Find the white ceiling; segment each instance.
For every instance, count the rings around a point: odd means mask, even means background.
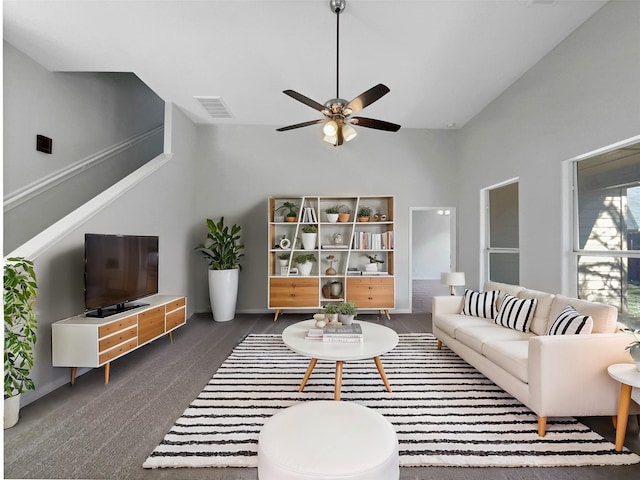
[[[294,90],[321,103],[336,96],[336,15],[329,9],[329,0],[287,0],[129,1],[121,0],[43,1],[7,0],[3,1],[4,39],[52,71],[133,71],[163,99],[176,103],[194,122],[209,123],[282,126],[320,118],[322,114],[281,93],[285,88]],[[446,128],[453,122],[459,129],[598,10],[606,1],[557,0],[459,1],[347,0],[346,11],[340,15],[340,97],[350,100],[379,82],[387,85],[392,92],[364,110],[361,115],[401,124],[405,128]],[[220,96],[232,114],[230,119],[211,119],[194,96]]]

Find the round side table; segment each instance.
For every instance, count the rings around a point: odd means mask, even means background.
[[[608,366],[608,373],[612,378],[621,383],[621,386],[616,424],[616,438],[615,447],[616,451],[621,451],[623,447],[627,424],[632,391],[633,388],[640,388],[640,370],[639,372],[634,364],[627,363],[623,364],[616,364]]]

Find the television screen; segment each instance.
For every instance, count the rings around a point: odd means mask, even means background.
[[[158,293],[158,273],[159,243],[157,236],[114,235],[98,234],[85,234],[85,307],[86,311],[99,309],[98,316],[102,316],[100,310],[115,306],[116,311],[127,310],[126,303],[150,295]]]

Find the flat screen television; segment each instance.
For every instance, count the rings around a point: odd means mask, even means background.
[[[104,317],[144,305],[139,303],[129,303],[147,296],[158,293],[159,240],[157,236],[98,234],[85,234],[84,280],[85,308],[87,316]]]

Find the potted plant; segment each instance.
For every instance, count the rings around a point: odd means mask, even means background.
[[[338,314],[339,314],[338,319],[342,324],[346,325],[350,325],[354,318],[357,313],[357,307],[355,303],[347,302],[341,302],[337,304]]]
[[[291,202],[285,201],[282,206],[276,209],[276,213],[282,210],[287,210],[285,217],[286,222],[296,222],[298,215],[297,210],[297,206]]]
[[[302,226],[302,241],[303,249],[308,250],[315,250],[318,231],[317,225],[310,224]]]
[[[365,266],[365,271],[370,272],[376,272],[377,270],[378,264],[380,264],[384,263],[384,260],[380,259],[377,258],[377,254],[369,255],[364,254],[369,260],[369,264]]]
[[[342,204],[344,205],[339,205],[338,208],[339,213],[338,220],[340,222],[349,222],[351,213],[351,209],[346,205]]]
[[[5,373],[4,410],[4,428],[10,428],[18,422],[21,394],[26,391],[35,389],[34,381],[28,377],[34,364],[34,356],[33,349],[36,342],[37,321],[34,308],[34,304],[37,294],[37,285],[33,262],[21,257],[10,257],[4,265],[3,285],[4,317],[4,369]]]
[[[632,335],[634,339],[626,348],[629,352],[631,357],[636,365],[636,369],[640,372],[640,329],[633,329],[626,328],[621,330]]]
[[[338,220],[340,211],[339,210],[339,206],[331,206],[333,207],[328,207],[325,211],[327,218],[330,223],[336,223]]]
[[[326,317],[328,322],[332,323],[337,321],[339,312],[336,304],[330,303],[332,304],[327,304],[324,308]]]
[[[310,253],[311,254],[298,254],[294,257],[294,261],[298,266],[300,275],[304,276],[308,276],[311,272],[312,266],[312,262],[316,262],[317,260],[314,254]]]
[[[372,212],[372,208],[365,206],[360,206],[358,210],[357,215],[358,221],[363,222],[368,222]]]
[[[235,224],[230,228],[224,225],[224,216],[217,223],[210,219],[206,220],[208,231],[206,242],[196,247],[204,256],[209,263],[209,296],[214,320],[219,322],[232,320],[235,316],[235,312],[237,300],[239,273],[241,266],[239,262],[243,254],[244,245],[240,243],[240,235],[241,227]]]

